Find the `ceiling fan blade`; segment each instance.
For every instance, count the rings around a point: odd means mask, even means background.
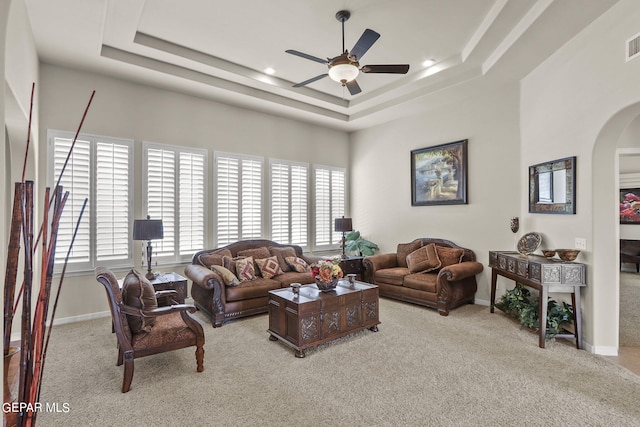
[[[329,75],[325,73],[312,78],[302,82],[293,85],[293,87],[300,87],[305,86],[311,83],[326,77]]]
[[[409,69],[409,64],[387,64],[385,65],[367,65],[362,67],[361,70],[364,73],[381,73],[402,74],[406,74]]]
[[[377,40],[380,36],[380,34],[370,29],[366,29],[363,33],[350,52],[350,55],[354,57],[358,62],[362,57]]]
[[[351,95],[355,95],[361,92],[361,89],[355,79],[351,81],[346,83],[346,87],[347,87]]]
[[[301,57],[307,59],[324,64],[327,64],[328,62],[327,60],[297,51],[295,50],[290,49],[285,51],[287,53]]]

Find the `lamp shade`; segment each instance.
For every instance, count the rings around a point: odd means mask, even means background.
[[[330,78],[335,81],[344,83],[349,82],[353,80],[357,77],[359,73],[359,69],[355,66],[349,63],[344,64],[338,64],[334,65],[330,68],[328,73]]]
[[[352,220],[351,218],[347,218],[341,217],[343,218],[336,218],[335,221],[335,231],[342,232],[346,232],[351,231],[353,230],[352,225]]]
[[[163,227],[162,220],[153,220],[148,218],[143,220],[134,220],[133,231],[133,240],[148,240],[163,239]]]

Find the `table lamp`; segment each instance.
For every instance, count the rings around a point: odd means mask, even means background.
[[[152,255],[152,249],[151,240],[162,239],[163,237],[163,227],[162,220],[152,220],[148,214],[147,219],[141,220],[134,220],[133,231],[133,240],[147,240],[146,254],[147,266],[148,268],[145,277],[150,280],[154,280],[155,276],[151,269]]]
[[[345,253],[345,233],[353,230],[352,225],[352,218],[345,218],[344,216],[341,218],[335,218],[335,231],[342,232],[342,259],[346,259],[347,257]]]

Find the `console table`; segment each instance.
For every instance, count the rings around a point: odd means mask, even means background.
[[[546,337],[547,304],[549,293],[570,293],[574,311],[573,318],[575,334],[559,334],[555,336],[562,338],[575,338],[577,348],[581,349],[581,311],[580,288],[586,286],[585,274],[586,266],[580,263],[550,259],[537,255],[530,255],[526,257],[517,252],[499,251],[489,251],[489,265],[492,270],[491,290],[490,313],[494,312],[497,276],[499,275],[510,279],[539,291],[540,295],[539,314],[540,323],[539,328],[539,347],[544,349]]]

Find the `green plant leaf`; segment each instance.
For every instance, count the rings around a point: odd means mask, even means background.
[[[348,241],[351,241],[356,240],[360,238],[360,232],[356,230],[350,232],[345,235],[345,239]]]

